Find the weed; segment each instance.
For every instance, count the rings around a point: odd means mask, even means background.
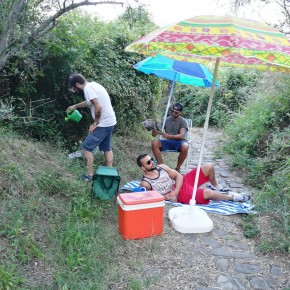
[[[258,227],[257,218],[255,215],[251,214],[243,216],[243,222],[241,225],[243,229],[244,235],[245,237],[250,238],[256,238],[260,235],[261,231]]]
[[[257,247],[258,251],[259,251],[264,254],[266,254],[274,250],[274,246],[273,246],[272,242],[268,241],[263,241],[259,244],[258,245]]]
[[[130,277],[128,280],[128,283],[126,289],[129,290],[139,290],[143,289],[142,286],[142,282],[138,279],[134,277]]]
[[[15,270],[17,266],[9,264],[11,265],[7,266],[9,265],[0,265],[0,289],[6,290],[13,289],[21,289],[20,287],[23,282],[25,281],[23,277],[19,275],[19,273]]]
[[[264,229],[258,228],[252,220],[244,229],[245,236],[252,238],[262,236],[263,240],[262,248],[266,251],[281,251],[281,249],[287,249],[287,243],[278,244],[275,246],[269,246],[275,242],[275,237],[268,232],[275,232],[280,234],[280,241],[289,240],[289,214],[290,165],[290,160],[289,156],[290,150],[290,135],[289,120],[289,82],[285,81],[277,82],[277,79],[266,79],[273,89],[265,91],[262,83],[253,90],[252,95],[247,102],[243,104],[240,111],[232,114],[232,121],[226,125],[225,130],[226,136],[223,151],[228,157],[233,168],[242,170],[245,174],[245,182],[259,189],[255,196],[256,207],[263,213],[269,212],[276,218]]]

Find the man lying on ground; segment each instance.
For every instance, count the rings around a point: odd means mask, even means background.
[[[155,165],[152,158],[147,154],[142,154],[137,159],[137,163],[138,165],[144,173],[140,185],[148,190],[155,190],[164,196],[165,200],[171,201],[175,201],[186,204],[189,204],[192,197],[194,184],[197,168],[192,170],[183,176],[178,172],[163,164]],[[201,166],[198,182],[198,187],[208,182],[212,183],[210,188],[198,188],[196,194],[195,199],[197,204],[208,204],[210,200],[217,201],[225,200],[237,202],[242,201],[242,202],[250,200],[250,195],[245,193],[239,193],[229,192],[225,194],[225,190],[216,182],[215,172],[213,163],[208,163]],[[219,191],[223,189],[223,192]]]

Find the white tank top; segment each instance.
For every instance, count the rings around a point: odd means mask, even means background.
[[[161,194],[164,195],[172,191],[173,186],[175,183],[175,182],[169,175],[167,171],[162,168],[158,166],[156,166],[156,168],[158,172],[158,177],[153,179],[143,176],[142,180],[143,180],[149,183],[151,187],[152,190],[156,190],[157,191]]]

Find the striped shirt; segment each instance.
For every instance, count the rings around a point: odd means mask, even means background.
[[[156,166],[156,168],[158,172],[158,177],[152,179],[147,177],[143,175],[142,180],[143,182],[143,180],[149,183],[151,187],[151,190],[155,190],[159,192],[160,194],[164,195],[172,191],[173,185],[174,187],[175,181],[169,176],[168,172],[159,166]]]

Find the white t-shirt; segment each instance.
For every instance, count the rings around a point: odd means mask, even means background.
[[[101,85],[95,82],[87,82],[87,83],[84,88],[84,95],[90,109],[92,118],[95,120],[95,109],[93,105],[90,101],[90,100],[95,99],[99,102],[102,107],[101,117],[100,118],[98,126],[101,127],[108,127],[116,125],[116,118],[115,113],[112,106],[110,98],[105,88]]]

